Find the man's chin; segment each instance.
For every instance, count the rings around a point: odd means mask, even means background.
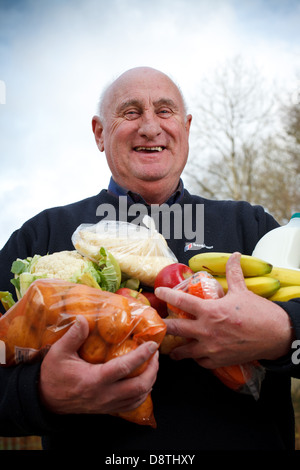
[[[143,175],[140,179],[142,180],[140,181],[151,182],[158,182],[158,183],[163,180],[165,176],[159,175],[155,175],[151,174],[153,175]]]
[[[145,165],[140,169],[136,168],[132,173],[133,177],[134,178],[141,181],[148,182],[158,182],[163,180],[167,178],[170,172],[170,169],[165,167],[163,168],[159,167],[155,167],[154,163],[153,165]]]

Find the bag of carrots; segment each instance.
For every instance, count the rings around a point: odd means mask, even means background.
[[[129,301],[124,296],[81,284],[77,284],[58,279],[38,279],[32,283],[22,298],[15,303],[0,319],[0,339],[5,345],[5,362],[4,367],[13,366],[21,362],[30,362],[42,359],[49,349],[70,327],[76,319],[76,315],[83,315],[87,318],[89,325],[89,335],[78,351],[80,357],[90,363],[103,363],[113,358],[124,354],[135,348],[144,341],[152,340],[160,344],[166,332],[166,326],[156,310],[133,299]],[[145,402],[133,411],[118,414],[121,418],[140,424],[156,427],[151,396],[150,393]],[[135,372],[137,376],[145,369],[146,365]]]
[[[225,385],[231,389],[241,393],[250,394],[257,400],[259,398],[261,383],[265,374],[265,370],[258,361],[254,361],[248,363],[216,368],[211,372],[222,381]],[[199,271],[173,288],[178,289],[204,299],[217,299],[224,296],[224,292],[220,283],[209,273],[205,271]],[[166,334],[160,347],[161,354],[168,354],[176,347],[185,344],[188,340],[182,337],[170,335]],[[168,304],[168,316],[165,318],[187,318],[194,319],[192,315],[178,308]]]

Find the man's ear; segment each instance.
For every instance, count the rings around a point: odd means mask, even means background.
[[[92,127],[96,142],[99,149],[102,153],[104,150],[104,143],[103,130],[103,126],[99,116],[94,116],[92,120]]]
[[[189,113],[186,117],[186,126],[185,124],[186,130],[188,134],[189,135],[191,123],[192,121],[192,115],[190,114]]]

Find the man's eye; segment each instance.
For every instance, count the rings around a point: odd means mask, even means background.
[[[158,112],[159,115],[165,118],[170,116],[172,113],[172,111],[171,110],[167,108],[162,108],[164,109],[160,109]]]
[[[124,113],[126,118],[129,119],[135,119],[139,116],[139,112],[136,110],[129,110]]]

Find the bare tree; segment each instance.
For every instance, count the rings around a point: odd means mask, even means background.
[[[195,146],[191,150],[191,156],[184,173],[191,183],[192,188],[205,197],[223,199],[246,200],[254,204],[261,204],[282,222],[289,218],[292,211],[299,202],[299,170],[295,165],[300,162],[293,154],[295,147],[292,137],[289,137],[289,151],[287,143],[287,134],[282,125],[282,117],[275,106],[278,101],[275,91],[269,89],[256,68],[246,66],[241,57],[237,57],[218,68],[212,80],[205,79],[200,85],[198,95],[194,101],[194,131],[192,138]],[[288,130],[295,135],[294,128],[300,115],[290,109]]]
[[[298,80],[299,88],[296,96],[292,93],[292,98],[288,104],[285,103],[282,107],[283,114],[282,121],[283,121],[286,139],[286,144],[287,150],[294,162],[295,166],[297,172],[300,173],[300,80]]]
[[[276,205],[274,198],[272,211],[280,221],[286,222],[294,212],[300,212],[300,92],[296,103],[292,101],[283,105],[281,109],[282,113],[281,118],[283,125],[283,131],[278,140],[273,152],[273,166],[276,170],[272,172],[273,179],[277,174],[277,187],[278,191],[277,196],[278,201]],[[272,151],[268,156],[272,155]],[[278,199],[278,193],[280,196]]]
[[[286,131],[289,136],[293,138],[293,139],[297,145],[298,146],[300,146],[300,90],[299,90],[297,99],[298,100],[293,103],[292,103],[285,107],[285,113],[286,117],[285,121],[286,125]]]
[[[264,144],[265,151],[264,164],[257,173],[256,186],[261,189],[255,194],[259,195],[259,202],[256,198],[252,199],[254,203],[260,203],[281,223],[287,223],[293,213],[300,211],[300,174],[299,170],[300,164],[298,152],[298,159],[294,146],[291,146],[283,134],[282,138],[275,141],[270,138]]]

